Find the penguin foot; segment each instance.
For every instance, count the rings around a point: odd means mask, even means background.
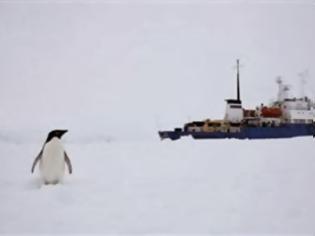
[[[59,181],[57,180],[53,181],[52,180],[51,184],[55,185],[59,183]]]
[[[53,180],[55,181],[44,181],[44,184],[47,185],[51,184],[54,185],[58,184],[60,182],[57,180]]]

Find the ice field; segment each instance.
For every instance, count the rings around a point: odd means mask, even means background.
[[[234,140],[216,141],[193,141],[188,139],[175,142],[167,141],[127,142],[71,143],[69,139],[65,145],[73,164],[74,173],[65,177],[64,183],[56,186],[40,186],[37,175],[30,175],[30,167],[40,145],[32,143],[22,143],[18,144],[1,142],[0,188],[1,210],[0,233],[176,233],[309,233],[314,232],[315,202],[314,194],[315,164],[314,154],[304,150],[314,147],[314,138],[299,138],[297,139],[258,141],[238,141]]]

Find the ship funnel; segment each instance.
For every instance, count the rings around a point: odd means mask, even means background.
[[[240,82],[239,79],[240,81],[239,74],[239,59],[237,59],[237,100],[240,101]]]

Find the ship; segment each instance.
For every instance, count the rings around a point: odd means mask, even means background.
[[[280,77],[277,79],[278,89],[277,99],[268,105],[261,104],[253,109],[243,109],[242,102],[240,96],[240,81],[239,60],[237,60],[237,69],[236,84],[237,95],[236,99],[226,99],[226,111],[223,119],[212,120],[208,119],[186,123],[182,128],[175,128],[174,130],[158,131],[161,140],[166,139],[177,140],[185,136],[190,136],[195,139],[248,139],[270,139],[289,138],[303,136],[311,136],[315,137],[315,103],[308,96],[302,96],[298,98],[294,97],[289,97],[289,91],[290,87],[282,81]]]

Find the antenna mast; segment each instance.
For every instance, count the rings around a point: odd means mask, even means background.
[[[239,59],[237,59],[237,100],[240,101],[240,82],[239,79],[240,81],[239,76],[240,78],[239,73]]]

